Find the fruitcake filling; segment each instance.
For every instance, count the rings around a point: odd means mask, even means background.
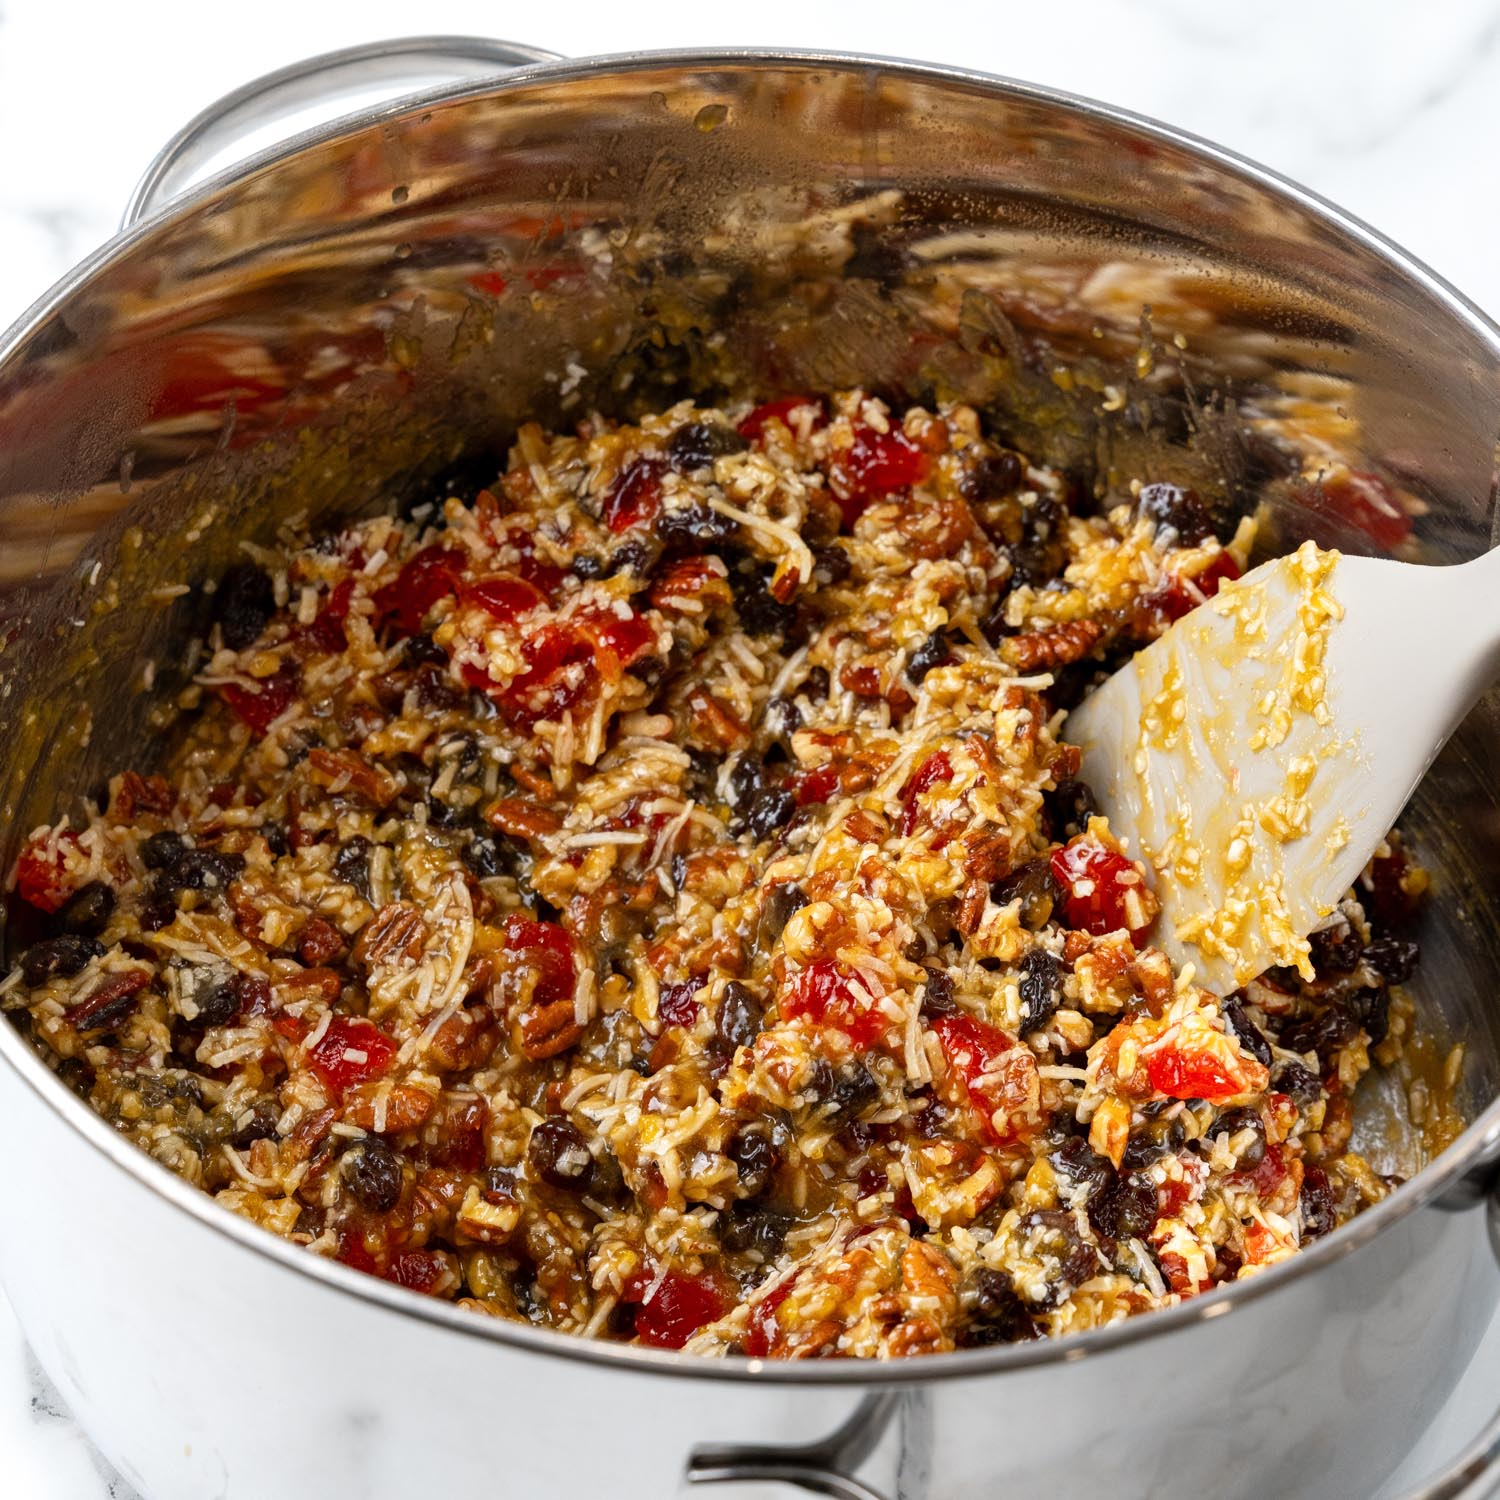
[[[1100,500],[987,432],[972,408],[904,411],[854,392],[714,410],[686,402],[627,427],[595,418],[562,435],[525,427],[492,488],[259,549],[221,579],[166,766],[123,770],[105,803],[34,832],[13,875],[34,939],[0,991],[66,1080],[124,1135],[236,1213],[321,1255],[475,1311],[601,1338],[712,1354],[897,1356],[1070,1333],[1173,1304],[1282,1260],[1388,1191],[1392,1182],[1350,1149],[1352,1091],[1373,1062],[1396,1065],[1411,1037],[1412,919],[1425,881],[1394,834],[1310,945],[1314,978],[1278,968],[1219,1000],[1152,946],[1158,904],[1144,869],[1096,814],[1065,719],[1089,686],[1243,570],[1251,536],[1194,493],[1151,477]]]

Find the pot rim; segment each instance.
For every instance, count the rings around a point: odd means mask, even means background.
[[[1256,1275],[1176,1306],[1062,1338],[925,1356],[915,1361],[785,1361],[732,1357],[719,1359],[613,1344],[475,1314],[317,1256],[241,1219],[116,1133],[87,1103],[70,1092],[15,1025],[0,1023],[0,1058],[57,1118],[112,1163],[204,1226],[270,1262],[388,1312],[522,1351],[658,1376],[821,1386],[903,1386],[1078,1361],[1229,1314],[1341,1260],[1402,1219],[1495,1162],[1500,1150],[1500,1096],[1490,1102],[1460,1136],[1406,1184],[1325,1239]],[[823,68],[845,72],[871,70],[1039,105],[1117,126],[1193,155],[1304,212],[1355,242],[1423,290],[1488,346],[1500,365],[1500,327],[1450,283],[1387,237],[1323,197],[1240,154],[1143,115],[1074,94],[971,69],[852,52],[747,48],[641,50],[521,66],[488,79],[433,88],[340,116],[234,164],[114,237],[68,272],[0,336],[0,368],[72,293],[162,227],[189,219],[220,191],[309,148],[419,111],[532,86],[665,66],[705,71],[717,68]]]

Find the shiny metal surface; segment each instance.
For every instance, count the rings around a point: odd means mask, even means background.
[[[1476,554],[1492,539],[1500,334],[1461,297],[1365,229],[1228,154],[1110,110],[975,75],[857,58],[732,53],[631,57],[546,66],[370,112],[255,159],[123,235],[45,299],[0,346],[0,608],[8,634],[0,712],[5,863],[26,831],[114,769],[143,764],[206,608],[201,592],[156,604],[159,585],[213,579],[243,536],[265,541],[294,512],[327,524],[496,461],[518,420],[631,407],[709,388],[781,390],[861,382],[899,394],[966,396],[1092,487],[1148,471],[1264,514],[1273,545],[1313,532],[1352,550],[1376,550],[1284,472],[1265,424],[1294,417],[1326,450],[1383,475],[1423,511],[1407,551],[1441,563]],[[1488,897],[1500,872],[1496,702],[1481,702],[1423,786],[1413,832],[1443,878],[1424,933],[1426,1001],[1467,1048],[1475,1127],[1404,1190],[1290,1264],[1165,1314],[1061,1343],[935,1357],[910,1366],[697,1364],[672,1355],[573,1342],[433,1304],[273,1241],[138,1155],[60,1086],[11,1027],[0,1027],[0,1110],[25,1151],[9,1167],[21,1202],[55,1202],[63,1180],[70,1244],[111,1245],[111,1278],[80,1275],[24,1215],[0,1215],[0,1273],[38,1355],[108,1455],[155,1500],[217,1493],[404,1496],[414,1484],[526,1496],[549,1490],[657,1497],[750,1446],[836,1450],[886,1500],[958,1500],[1026,1482],[1060,1496],[1109,1492],[1350,1494],[1369,1489],[1427,1423],[1465,1367],[1500,1282],[1481,1198],[1500,1153],[1500,944]],[[855,1460],[831,1436],[889,1392],[881,1439]],[[276,1393],[276,1442],[246,1415],[245,1391]],[[286,1331],[316,1329],[315,1358],[288,1359]],[[493,1416],[500,1403],[523,1437],[496,1451]],[[203,1380],[205,1360],[240,1372],[230,1384]]]

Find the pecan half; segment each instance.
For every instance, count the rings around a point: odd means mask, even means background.
[[[574,1004],[571,999],[560,999],[543,1005],[530,1007],[522,1016],[519,1023],[521,1049],[530,1060],[543,1060],[557,1055],[576,1045],[583,1033],[583,1027],[576,1019]]]
[[[533,844],[561,829],[563,821],[560,814],[535,802],[520,798],[506,797],[498,800],[486,810],[485,817],[492,826],[511,837]]]
[[[402,789],[402,780],[382,767],[373,765],[358,754],[349,750],[329,750],[319,747],[308,752],[308,763],[311,780],[334,793],[353,792],[379,808],[387,807]]]
[[[352,956],[355,962],[366,966],[391,965],[402,959],[412,963],[420,959],[427,936],[426,924],[419,910],[406,902],[393,902],[381,908],[364,927],[355,943]]]
[[[1001,654],[1007,664],[1022,672],[1050,669],[1070,664],[1085,657],[1105,633],[1105,626],[1098,621],[1086,619],[1055,625],[1002,641]]]

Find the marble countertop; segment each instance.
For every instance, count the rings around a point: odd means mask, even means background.
[[[0,163],[1,326],[113,232],[132,185],[161,143],[205,104],[255,75],[322,50],[409,32],[494,34],[576,55],[657,47],[789,44],[951,61],[1103,99],[1179,125],[1256,158],[1343,205],[1409,249],[1493,314],[1500,315],[1500,259],[1494,248],[1500,213],[1485,167],[1500,146],[1500,4],[1495,0],[1427,0],[1420,9],[1358,0],[1262,0],[1254,6],[1206,6],[1199,0],[1071,0],[1068,6],[925,7],[868,0],[857,6],[762,0],[750,7],[704,7],[696,0],[645,0],[631,7],[580,0],[558,10],[514,11],[476,0],[426,0],[415,22],[407,2],[364,0],[358,8],[263,0],[228,28],[197,0],[138,0],[128,7],[97,0],[8,0],[0,17]],[[0,1490],[30,1500],[137,1500],[133,1492],[98,1458],[31,1357],[5,1303],[0,1299]],[[1500,1322],[1497,1318],[1462,1389],[1387,1490],[1392,1494],[1458,1448],[1488,1418],[1500,1385]]]

